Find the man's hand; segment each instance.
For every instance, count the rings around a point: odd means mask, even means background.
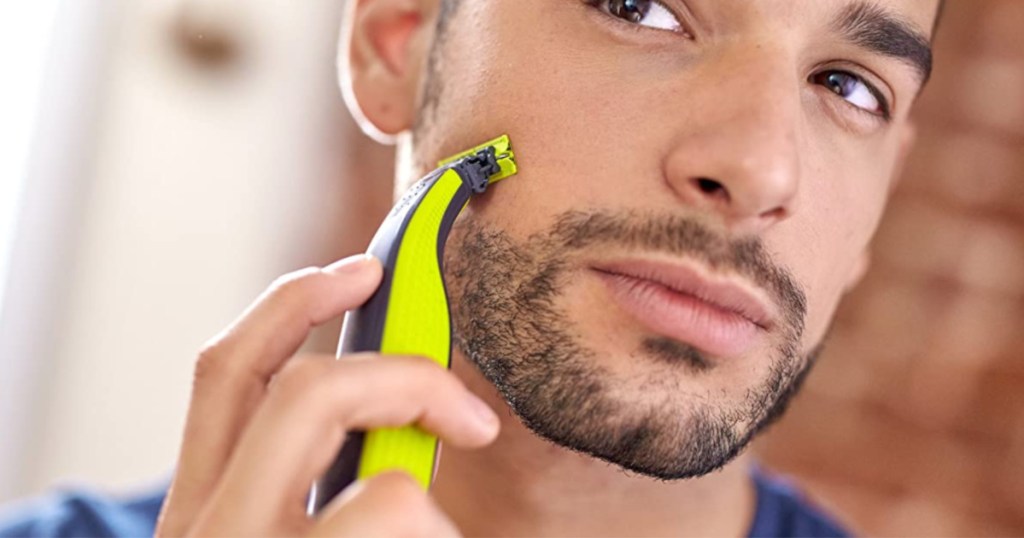
[[[309,486],[331,465],[348,430],[416,424],[455,446],[470,448],[489,444],[497,434],[499,420],[449,372],[427,359],[363,354],[336,361],[333,356],[293,356],[312,328],[364,303],[380,283],[382,271],[378,260],[358,255],[323,269],[306,269],[279,279],[228,329],[213,339],[200,354],[195,367],[194,387],[176,474],[157,527],[157,536],[320,535],[345,536],[394,535],[455,536],[457,529],[410,477],[401,472],[388,473],[350,486],[314,519],[304,513]]]

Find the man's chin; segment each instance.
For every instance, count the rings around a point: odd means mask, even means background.
[[[453,237],[445,262],[445,277],[451,300],[455,346],[499,393],[523,424],[537,435],[561,446],[608,462],[626,470],[659,479],[672,480],[702,476],[722,467],[741,452],[752,436],[795,391],[794,382],[800,380],[799,361],[785,346],[773,353],[769,376],[735,401],[713,400],[712,376],[722,379],[722,374],[706,368],[707,357],[673,357],[678,363],[653,360],[634,376],[621,376],[618,366],[607,363],[609,349],[587,346],[566,308],[574,282],[569,262],[575,240],[625,227],[626,234],[612,234],[611,239],[645,240],[634,236],[648,229],[617,221],[595,229],[592,220],[569,219],[559,226],[569,226],[520,245],[503,232],[479,225]],[[683,346],[668,348],[661,344],[661,355],[683,353]],[[689,394],[673,384],[701,386]],[[669,375],[655,375],[668,364]],[[799,333],[794,325],[792,341],[797,341]],[[656,358],[650,349],[639,352]],[[692,396],[680,401],[679,392]],[[672,226],[652,229],[674,230]]]
[[[511,409],[533,433],[559,446],[614,465],[628,472],[660,480],[679,480],[703,476],[719,469],[734,459],[748,444],[749,436],[736,434],[728,424],[701,413],[694,414],[683,420],[649,413],[631,417],[606,420],[598,418],[585,419],[569,427],[564,424],[566,416],[553,417],[530,407],[520,408],[515,406]],[[588,402],[583,407],[595,405]]]

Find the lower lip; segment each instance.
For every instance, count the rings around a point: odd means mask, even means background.
[[[738,356],[750,350],[758,339],[759,328],[750,320],[736,313],[651,281],[594,269],[596,273],[609,289],[613,298],[624,311],[654,332],[691,345],[704,352],[717,357]]]

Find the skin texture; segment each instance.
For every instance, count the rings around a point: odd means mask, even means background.
[[[756,242],[728,243],[692,220],[627,212],[621,215],[575,211],[560,219],[552,229],[536,235],[525,244],[515,244],[506,234],[471,219],[463,219],[446,264],[458,348],[498,389],[514,413],[535,433],[567,448],[603,459],[628,470],[667,480],[701,476],[721,467],[739,453],[753,434],[781,413],[811,363],[796,352],[803,324],[805,299],[797,284],[775,265]],[[687,342],[636,327],[626,319],[602,326],[593,335],[607,335],[598,349],[571,313],[595,310],[609,317],[608,292],[599,280],[609,275],[593,271],[589,261],[611,255],[657,254],[703,260],[719,271],[739,271],[762,283],[785,313],[773,327],[759,330],[767,344],[759,357],[768,366],[764,378],[737,392],[735,401],[714,390],[712,384],[735,357],[716,356]],[[635,284],[626,283],[624,292],[644,294]]]
[[[504,131],[512,136],[523,172],[468,206],[449,242],[448,279],[461,354],[484,374],[474,387],[485,394],[499,388],[494,405],[507,408],[539,435],[638,472],[666,478],[700,475],[727,462],[770,417],[778,415],[824,338],[841,296],[864,274],[868,246],[914,133],[907,114],[923,82],[921,74],[906,62],[841,38],[833,24],[854,2],[668,2],[686,28],[684,34],[642,28],[602,11],[602,2],[528,0],[516,2],[465,2],[447,17],[442,43],[417,53],[423,38],[415,32],[392,39],[400,53],[379,58],[399,75],[412,66],[427,73],[401,108],[415,115],[374,122],[380,84],[353,82],[354,101],[374,124],[400,138],[400,183],[425,173],[438,158]],[[615,307],[591,266],[620,257],[693,261],[701,271],[764,291],[763,273],[782,273],[802,299],[798,308],[767,292],[776,307],[796,318],[767,331],[754,347],[730,356],[704,357],[713,368],[697,376],[679,360],[672,366],[652,360],[651,331]],[[633,242],[608,235],[593,248],[570,249],[550,239],[572,213],[671,229],[695,226],[715,238],[702,248],[657,248],[654,231]],[[877,89],[888,105],[865,111],[862,100],[835,94],[818,77],[832,69],[852,72]],[[938,2],[887,2],[889,13],[926,35],[936,17]],[[766,253],[761,270],[743,272],[737,263],[706,254],[730,250],[722,245],[746,241]],[[522,299],[527,294],[550,288],[549,294]],[[505,430],[522,427],[514,419],[505,421]],[[361,51],[351,54],[357,71]],[[436,489],[444,497],[444,474]],[[425,14],[437,7],[425,1]]]
[[[213,339],[197,361],[196,384],[176,476],[157,534],[445,534],[458,530],[469,535],[743,535],[749,526],[754,501],[742,459],[726,464],[748,438],[780,409],[823,340],[838,303],[867,267],[867,249],[914,133],[907,116],[924,79],[909,63],[840,37],[831,23],[852,0],[667,0],[686,32],[638,28],[583,0],[465,0],[450,16],[443,41],[437,41],[438,0],[359,0],[351,2],[340,57],[344,97],[367,134],[398,144],[397,184],[402,187],[431,169],[436,160],[504,132],[512,136],[522,172],[470,203],[452,232],[446,273],[459,345],[451,372],[433,371],[417,359],[329,361],[322,357],[291,358],[310,328],[363,302],[380,280],[379,265],[347,261],[329,269],[304,271],[277,282],[233,327]],[[762,299],[777,315],[743,346],[719,346],[719,353],[670,338],[621,307],[595,267],[623,258],[668,262],[731,283]],[[440,435],[445,443],[431,496],[413,490],[402,476],[382,476],[352,489],[315,520],[302,515],[305,485],[325,469],[347,429],[413,422]],[[892,106],[887,120],[860,108],[822,82],[827,69],[844,69],[869,80]],[[937,0],[885,1],[884,10],[927,36],[939,8]],[[663,482],[645,475],[700,477]],[[496,328],[512,314],[516,329]],[[478,409],[482,399],[499,417]],[[558,402],[559,386],[572,396]]]

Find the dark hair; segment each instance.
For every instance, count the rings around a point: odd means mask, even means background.
[[[439,9],[436,32],[439,39],[443,38],[454,15],[462,1],[460,0],[441,0]]]
[[[441,0],[438,14],[434,40],[428,54],[425,79],[420,109],[413,130],[413,139],[417,140],[421,137],[425,128],[432,123],[432,118],[436,111],[444,85],[444,79],[440,75],[442,59],[442,51],[449,26],[456,12],[461,4],[461,0]]]
[[[413,133],[414,139],[419,138],[422,128],[430,123],[430,117],[434,114],[444,86],[443,78],[440,74],[442,59],[442,51],[448,29],[455,15],[462,3],[462,0],[440,0],[440,4],[435,32],[436,36],[427,60],[427,70],[424,90],[420,113]],[[946,7],[946,0],[940,0],[934,24],[937,27]]]

